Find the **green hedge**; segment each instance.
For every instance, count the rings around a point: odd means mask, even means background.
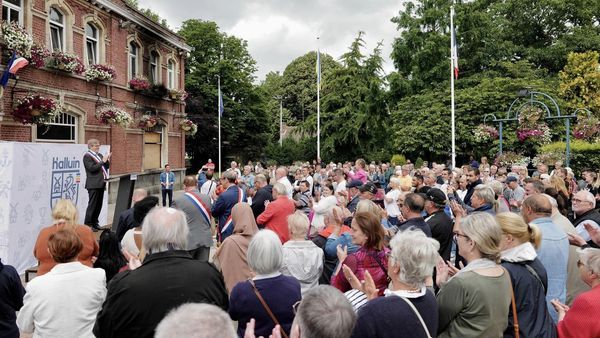
[[[595,171],[600,169],[600,142],[592,143],[586,142],[579,140],[573,140],[571,143],[571,153],[570,166],[578,176],[581,172],[581,170],[588,168],[595,170]],[[566,151],[566,142],[555,142],[541,147],[539,151],[540,153],[552,151],[559,151],[563,152]]]

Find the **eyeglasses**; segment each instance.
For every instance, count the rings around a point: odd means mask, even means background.
[[[578,260],[577,262],[577,266],[578,268],[582,266],[586,266],[580,261],[582,260]]]
[[[590,201],[578,199],[572,199],[572,202],[575,203],[582,203],[584,202],[591,203]]]
[[[299,301],[295,302],[292,306],[292,308],[295,315],[297,312],[297,310],[301,302],[302,301]]]
[[[469,236],[462,234],[461,234],[458,232],[453,232],[453,239],[456,243],[458,237],[463,237],[467,239],[470,239]]]

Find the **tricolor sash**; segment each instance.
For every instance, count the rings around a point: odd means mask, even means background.
[[[187,192],[186,191],[185,196],[192,201],[192,202],[199,210],[204,219],[206,220],[207,224],[211,224],[211,217],[210,209],[208,208],[197,194],[192,192]]]
[[[101,166],[101,167],[103,174],[104,179],[107,180],[109,179],[109,170],[104,167],[104,163],[99,155],[100,154],[95,153],[90,150],[87,150],[89,151],[85,154],[88,155],[97,163],[103,164]]]
[[[227,219],[225,223],[221,228],[221,233],[224,233],[231,225],[233,223],[231,214],[230,214]],[[241,188],[237,187],[238,191],[238,203],[242,203],[243,201],[243,191]]]

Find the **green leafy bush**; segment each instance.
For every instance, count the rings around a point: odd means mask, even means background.
[[[394,155],[393,155],[390,161],[392,165],[402,165],[406,164],[406,158],[404,155],[400,154],[396,154]]]
[[[569,165],[577,175],[584,169],[589,168],[595,169],[600,168],[600,143],[591,143],[579,140],[573,140],[571,143],[571,156]],[[539,152],[540,154],[548,152],[566,152],[566,142],[556,142],[554,143],[548,144],[541,147]]]

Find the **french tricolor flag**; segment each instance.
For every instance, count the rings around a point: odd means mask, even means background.
[[[0,85],[5,88],[11,75],[15,75],[18,71],[29,64],[28,60],[22,57],[18,57],[14,52],[6,67],[1,79],[0,80]]]

